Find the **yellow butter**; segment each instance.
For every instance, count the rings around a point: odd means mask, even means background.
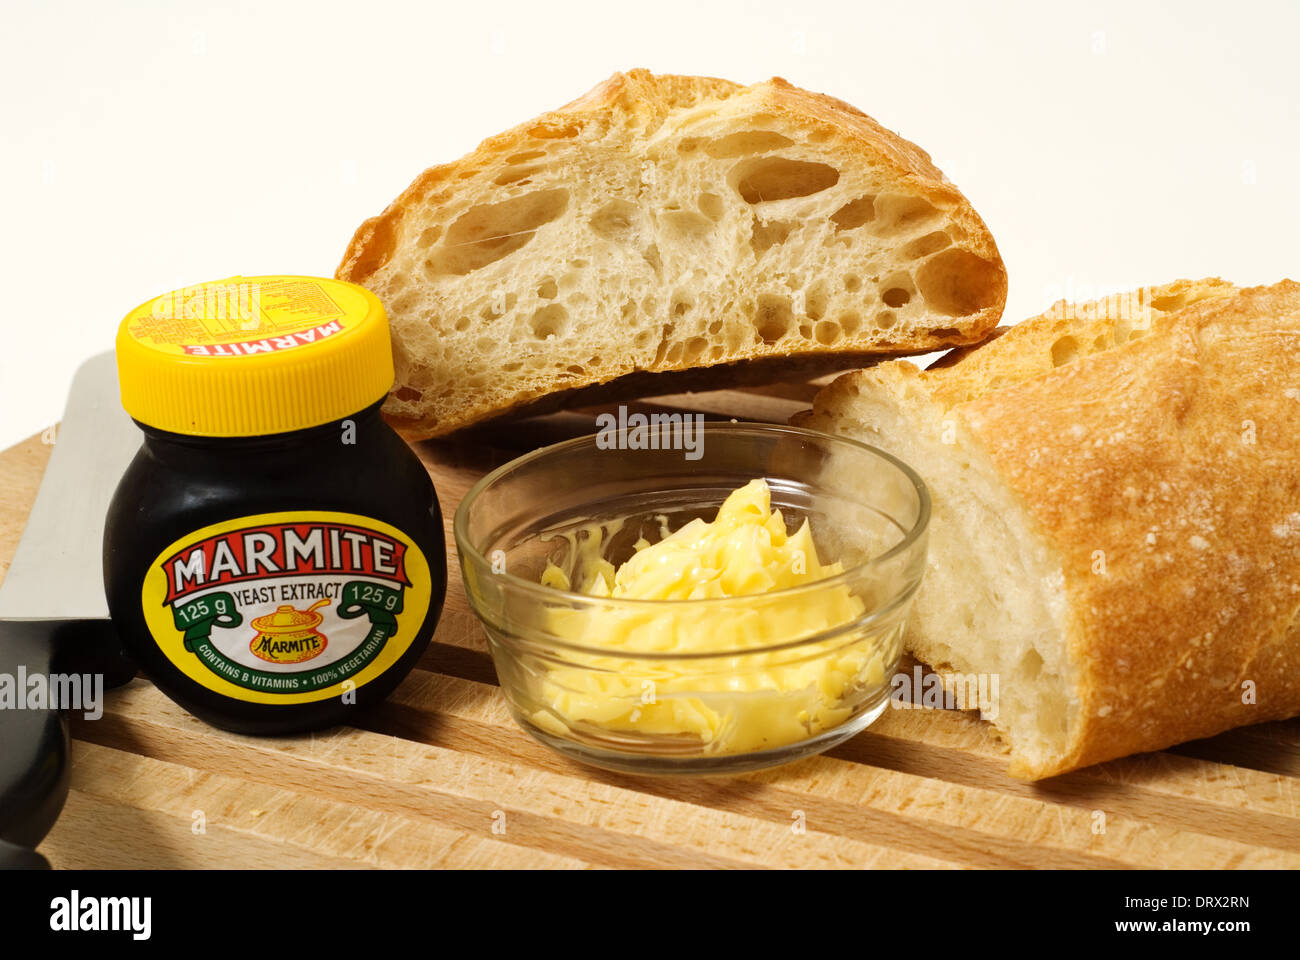
[[[705,753],[737,753],[771,748],[802,740],[839,725],[853,713],[851,693],[884,683],[884,645],[847,625],[862,617],[866,605],[842,583],[757,604],[753,597],[822,580],[842,572],[841,564],[821,562],[807,521],[791,535],[779,510],[771,511],[767,482],[757,479],[730,494],[711,523],[697,518],[653,545],[640,541],[634,554],[618,568],[598,556],[601,531],[588,538],[586,556],[568,572],[550,563],[540,579],[544,584],[593,596],[632,600],[720,602],[611,609],[552,609],[547,615],[549,633],[601,653],[565,655],[566,663],[549,663],[535,675],[538,708],[531,717],[541,728],[562,736],[579,726],[694,740]],[[829,636],[788,650],[767,651],[763,648],[828,632]],[[719,656],[702,659],[646,659],[634,655],[647,653]]]

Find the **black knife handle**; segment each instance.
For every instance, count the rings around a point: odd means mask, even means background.
[[[50,864],[40,853],[28,847],[12,844],[0,839],[0,869],[37,869],[46,870],[50,869]]]
[[[68,792],[69,772],[69,740],[67,723],[56,709],[31,709],[27,704],[27,690],[19,685],[19,678],[51,673],[54,644],[50,625],[39,621],[24,622],[0,621],[0,673],[8,676],[16,702],[0,710],[0,818],[0,839],[11,844],[33,848],[42,840],[60,813]]]

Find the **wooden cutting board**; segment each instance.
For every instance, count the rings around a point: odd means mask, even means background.
[[[57,868],[236,867],[1300,867],[1300,719],[1246,728],[1168,751],[1115,761],[1033,786],[1006,777],[1004,752],[989,726],[968,713],[937,710],[888,710],[870,729],[826,754],[768,771],[730,778],[657,780],[609,773],[570,762],[532,740],[513,723],[501,698],[482,630],[466,604],[451,543],[450,521],[463,494],[488,469],[530,448],[593,430],[592,411],[560,414],[418,448],[437,486],[447,525],[450,579],[446,605],[434,641],[416,670],[362,726],[291,738],[253,738],[216,731],[186,714],[142,678],[108,695],[103,719],[74,722],[72,787],[65,811],[41,849]],[[38,436],[0,454],[0,575],[7,569],[50,451]],[[780,421],[807,405],[815,385],[805,384],[661,398],[638,407],[686,409],[741,419]]]

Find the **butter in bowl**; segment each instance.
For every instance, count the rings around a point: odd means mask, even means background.
[[[867,445],[797,428],[764,424],[706,423],[689,456],[669,442],[650,446],[625,435],[584,437],[534,451],[488,474],[467,494],[455,518],[455,532],[467,596],[486,630],[501,686],[516,720],[532,735],[565,755],[603,767],[640,773],[723,774],[776,765],[827,749],[864,729],[885,710],[909,609],[924,569],[929,503],[925,485],[907,465]]]

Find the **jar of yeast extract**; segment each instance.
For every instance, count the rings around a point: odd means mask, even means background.
[[[389,330],[384,308],[374,294],[349,283],[305,276],[237,277],[174,291],[135,308],[120,326],[116,347],[122,404],[144,432],[143,446],[122,478],[105,519],[104,570],[110,612],[128,654],[166,695],[214,726],[244,733],[275,734],[310,730],[346,722],[393,690],[426,649],[441,610],[447,581],[443,526],[434,486],[415,454],[380,417],[380,405],[395,379]]]

